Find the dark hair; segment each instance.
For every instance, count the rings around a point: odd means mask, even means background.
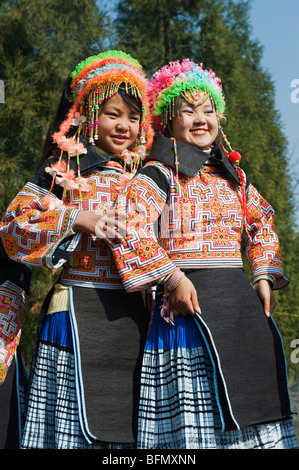
[[[57,145],[53,142],[52,137],[53,133],[58,132],[61,124],[67,117],[69,111],[72,105],[71,97],[72,93],[71,86],[71,78],[68,78],[64,85],[62,92],[61,98],[54,118],[48,129],[42,153],[41,159],[39,164],[51,156],[56,149],[57,151]],[[132,93],[130,87],[126,88],[126,83],[121,83],[118,89],[118,93],[126,104],[140,114],[142,120],[142,104],[140,98]],[[67,137],[74,135],[76,128],[75,126],[68,131]],[[101,104],[101,109],[105,102]]]
[[[59,131],[59,127],[66,118],[69,111],[72,105],[70,98],[71,98],[71,78],[69,77],[66,81],[63,88],[60,100],[55,116],[48,129],[46,138],[44,144],[41,158],[40,163],[42,162],[52,155],[53,151],[57,149],[57,145],[53,143],[52,137],[53,133]]]
[[[126,88],[125,83],[122,83],[119,87],[118,92],[125,103],[135,111],[139,113],[142,120],[142,104],[140,98],[132,93],[129,87],[126,91]]]

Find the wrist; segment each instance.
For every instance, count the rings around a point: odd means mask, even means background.
[[[176,289],[181,280],[185,275],[178,267],[167,280],[164,284],[166,292],[170,292]]]
[[[273,288],[275,281],[274,277],[271,275],[264,274],[264,275],[257,276],[253,281],[253,285],[254,285],[258,282],[262,280],[265,280],[269,282],[271,288]]]

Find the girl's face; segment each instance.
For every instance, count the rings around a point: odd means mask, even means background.
[[[117,155],[121,154],[126,149],[130,147],[137,139],[139,131],[140,119],[140,115],[138,111],[134,110],[125,103],[119,94],[116,94],[105,102],[104,105],[100,111],[98,121],[98,133],[99,137],[96,143],[98,147],[110,154]]]
[[[212,105],[209,96],[202,104],[191,104],[184,100],[182,103],[180,113],[176,113],[172,120],[172,133],[174,138],[178,141],[191,145],[200,149],[201,150],[208,150],[213,142],[214,142],[218,134],[218,122],[216,113]],[[203,96],[202,92],[198,97],[198,103],[201,103]]]

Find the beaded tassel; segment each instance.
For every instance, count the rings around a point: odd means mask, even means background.
[[[243,173],[239,166],[241,160],[241,156],[238,151],[233,150],[220,124],[219,127],[225,142],[230,150],[230,153],[225,152],[227,156],[230,161],[235,167],[240,181],[241,189],[241,203],[243,211],[244,223],[244,229],[250,239],[251,238],[248,229],[247,218],[247,213],[246,192],[246,188],[245,190],[246,182]]]
[[[87,121],[84,132],[86,138],[93,146],[98,139],[99,111],[100,105],[106,100],[111,98],[117,93],[120,86],[122,82],[113,82],[115,83],[110,83],[96,90],[91,92],[88,97],[87,104]],[[129,85],[126,81],[125,86],[125,90],[127,94],[130,91],[133,96],[140,99],[142,106],[142,119],[140,127],[140,140],[142,144],[145,143],[146,127],[145,123],[146,119],[146,108],[143,102],[142,96],[138,88],[134,85]]]
[[[98,139],[98,133],[99,119],[99,103],[98,90],[96,90],[95,107],[95,125],[94,130],[95,128],[94,136],[94,140],[97,141]]]
[[[179,186],[178,188],[179,180],[179,164],[177,151],[177,147],[176,140],[173,138],[171,138],[173,142],[174,155],[175,159],[175,172],[176,188],[176,192],[179,192]]]
[[[94,115],[93,110],[94,92],[90,93],[88,100],[88,132],[89,144],[90,142],[93,146],[94,144],[93,136],[94,124]]]

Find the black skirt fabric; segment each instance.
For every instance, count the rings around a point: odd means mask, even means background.
[[[185,272],[188,278],[192,281],[196,288],[202,313],[195,319],[214,366],[216,390],[221,411],[225,430],[241,428],[254,424],[267,422],[287,417],[292,414],[288,390],[286,364],[281,337],[273,320],[265,316],[262,304],[256,292],[251,285],[245,273],[238,269],[204,269]]]
[[[6,379],[0,387],[0,449],[15,449],[19,448],[19,427],[18,402],[16,380],[16,372],[15,361],[14,359],[8,371]]]
[[[96,289],[77,287],[72,287],[73,303],[77,326],[82,378],[86,415],[90,433],[99,440],[110,442],[136,442],[140,373],[144,345],[149,322],[149,317],[143,295],[139,293],[129,294],[122,290]]]

